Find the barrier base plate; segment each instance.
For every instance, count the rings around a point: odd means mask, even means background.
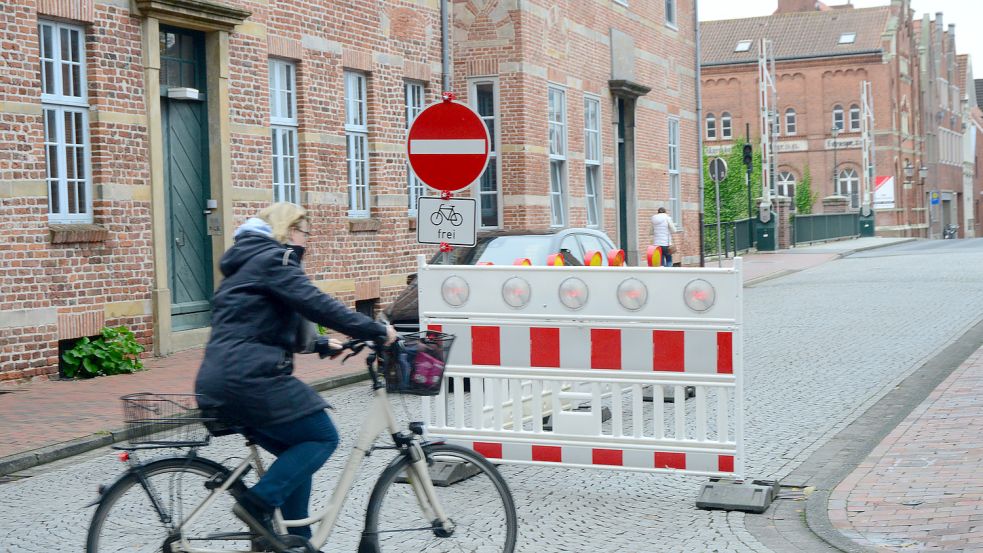
[[[435,486],[442,487],[446,487],[467,479],[479,473],[480,469],[469,463],[462,461],[452,461],[436,460],[429,468],[431,478]],[[404,475],[401,475],[396,478],[396,483],[407,483],[408,481]]]
[[[695,386],[686,386],[684,389],[684,399],[690,399],[695,397]],[[653,393],[650,390],[650,388],[646,388],[643,392],[643,401],[648,402],[654,401]],[[663,393],[663,403],[675,403],[675,398],[674,393]]]
[[[736,510],[759,514],[765,512],[780,491],[780,485],[778,481],[763,480],[741,481],[729,479],[717,479],[713,478],[703,485],[696,501],[697,508],[708,510]]]
[[[548,431],[552,431],[552,415],[548,415],[543,418],[543,430]],[[611,419],[611,414],[610,410],[607,406],[603,406],[601,418],[602,422],[606,422]],[[582,405],[572,410],[577,412],[590,411],[590,406],[588,405]]]

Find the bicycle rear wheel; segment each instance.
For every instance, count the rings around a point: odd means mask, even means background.
[[[223,478],[228,476],[229,470],[220,464],[201,458],[175,457],[150,462],[142,467],[141,471],[159,506],[159,510],[155,507],[150,495],[135,473],[129,472],[106,490],[92,518],[87,537],[87,553],[160,553],[174,530],[211,493],[204,484],[217,475]],[[201,518],[183,530],[184,536],[194,540],[194,547],[215,550],[246,550],[250,548],[249,539],[204,539],[208,536],[220,533],[248,533],[246,527],[230,512],[235,500],[231,494],[226,493],[218,496]],[[239,481],[232,486],[236,493],[246,488]]]
[[[440,536],[441,532],[433,530],[435,521],[425,520],[412,486],[401,481],[410,465],[408,458],[402,457],[384,471],[375,485],[368,504],[365,528],[360,553],[377,551],[373,546],[377,539],[378,551],[447,552],[513,553],[517,537],[517,517],[513,499],[507,484],[495,467],[482,456],[469,449],[448,444],[429,446],[429,451],[435,462],[430,472],[447,462],[460,462],[472,469],[473,476],[448,486],[435,486],[436,494],[441,507],[454,524],[455,530],[448,536]]]

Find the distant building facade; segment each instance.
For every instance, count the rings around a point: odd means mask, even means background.
[[[705,145],[710,153],[729,147],[737,137],[744,138],[746,124],[750,125],[750,141],[759,148],[760,122],[758,99],[758,41],[762,38],[772,39],[776,70],[778,128],[776,186],[779,195],[792,196],[808,172],[813,193],[819,195],[812,211],[822,213],[824,197],[844,196],[850,209],[858,209],[862,202],[861,82],[870,81],[874,119],[874,183],[878,190],[874,200],[877,232],[881,235],[920,236],[927,235],[926,200],[915,169],[913,177],[906,177],[906,166],[918,168],[922,162],[921,120],[920,60],[914,21],[908,0],[892,0],[888,6],[860,9],[791,0],[780,0],[778,10],[772,16],[702,23],[702,74]]]

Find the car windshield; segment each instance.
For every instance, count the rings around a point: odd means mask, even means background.
[[[549,253],[554,253],[548,251],[551,241],[551,235],[510,235],[485,238],[479,238],[478,242],[474,248],[455,248],[451,256],[451,264],[472,265],[481,262],[488,262],[498,265],[511,265],[519,258],[528,258],[535,266],[544,264]],[[443,264],[439,254],[430,262],[436,264]]]

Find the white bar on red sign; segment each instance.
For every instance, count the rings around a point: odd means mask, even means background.
[[[457,154],[485,154],[486,150],[486,141],[482,140],[466,139],[418,139],[409,141],[409,154],[430,155]]]

